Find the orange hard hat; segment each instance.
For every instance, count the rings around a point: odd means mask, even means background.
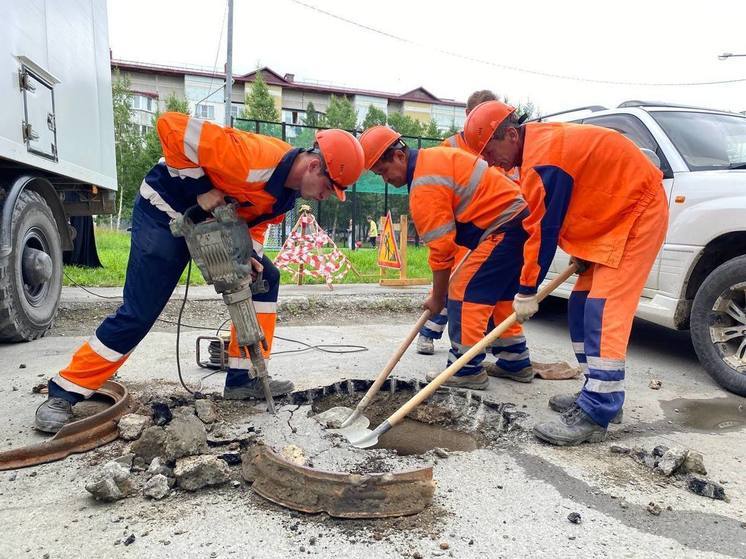
[[[401,138],[401,134],[389,127],[384,125],[376,125],[364,131],[360,138],[360,143],[362,146],[365,156],[365,169],[370,170],[389,147]]]
[[[515,108],[500,101],[486,101],[476,106],[467,117],[464,126],[464,138],[471,149],[480,155],[501,123],[511,114],[515,111]]]
[[[317,132],[315,137],[318,148],[325,163],[328,176],[331,181],[336,196],[341,202],[346,199],[345,190],[359,178],[364,169],[364,155],[362,147],[356,138],[348,132],[338,129],[330,129]]]

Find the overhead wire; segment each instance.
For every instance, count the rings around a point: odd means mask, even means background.
[[[680,87],[722,85],[746,82],[746,77],[723,80],[684,82],[659,82],[625,81],[590,78],[579,76],[542,71],[508,64],[500,63],[475,56],[460,53],[435,45],[427,45],[411,39],[406,38],[355,20],[337,14],[300,0],[287,0],[292,3],[332,18],[390,39],[433,51],[439,52],[448,56],[505,70],[548,78],[607,85],[641,86],[650,87]]]

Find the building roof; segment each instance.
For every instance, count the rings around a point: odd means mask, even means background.
[[[465,103],[449,99],[439,98],[423,87],[418,87],[402,94],[322,84],[295,81],[293,73],[283,76],[268,67],[262,68],[240,76],[234,76],[235,82],[254,82],[257,72],[261,72],[263,79],[267,84],[297,90],[350,96],[362,95],[385,98],[391,101],[411,101],[458,107],[465,107]],[[180,67],[121,60],[111,60],[111,67],[126,71],[131,71],[155,74],[163,74],[177,76],[192,75],[225,79],[225,73],[212,71],[196,67]]]

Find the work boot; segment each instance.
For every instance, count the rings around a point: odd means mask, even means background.
[[[483,390],[487,388],[489,384],[489,378],[483,370],[476,374],[460,376],[455,375],[448,379],[442,386],[468,389]],[[428,372],[425,377],[428,382],[430,382],[440,374],[437,372]]]
[[[535,375],[532,366],[526,367],[516,372],[509,371],[501,367],[495,363],[485,363],[482,370],[489,376],[499,378],[504,378],[523,383],[531,383]]]
[[[236,400],[253,399],[264,400],[265,396],[262,384],[259,378],[254,378],[244,384],[236,386],[224,386],[223,398],[227,400]],[[270,390],[273,397],[281,396],[293,392],[294,386],[292,382],[285,380],[275,380],[270,377],[269,380]]]
[[[66,424],[73,420],[72,404],[68,401],[62,398],[56,397],[50,397],[41,405],[36,410],[34,426],[37,430],[49,433],[56,433]]]
[[[580,395],[580,391],[573,394],[560,394],[551,397],[548,402],[550,408],[555,411],[562,413],[569,409],[573,405],[574,405]],[[623,409],[620,409],[614,418],[613,417],[609,423],[618,424],[622,423],[623,417]]]
[[[607,429],[594,422],[589,415],[574,403],[558,419],[535,425],[533,429],[534,435],[538,438],[549,443],[560,446],[569,446],[576,445],[586,442],[600,442],[606,439]]]
[[[424,335],[420,334],[417,340],[416,350],[418,354],[429,355],[434,355],[434,340]]]

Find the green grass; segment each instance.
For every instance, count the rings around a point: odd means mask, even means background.
[[[130,234],[99,228],[96,231],[96,241],[100,260],[104,267],[94,269],[75,266],[65,266],[65,270],[64,285],[74,285],[73,281],[79,285],[102,287],[123,285],[125,277],[130,244]],[[354,251],[341,249],[361,276],[359,276],[350,270],[341,283],[368,283],[377,282],[379,278],[379,269],[376,263],[377,251],[369,248],[365,248]],[[427,262],[428,248],[409,246],[407,272],[409,278],[430,278],[431,274]],[[205,282],[199,270],[193,265],[190,283],[194,285],[204,285]],[[281,284],[292,284],[292,273],[281,271]],[[304,284],[317,284],[324,283],[320,279],[304,277]],[[386,271],[386,277],[399,277],[395,271]],[[277,251],[267,251],[267,256],[273,260]],[[186,283],[186,270],[181,278],[180,283]]]

